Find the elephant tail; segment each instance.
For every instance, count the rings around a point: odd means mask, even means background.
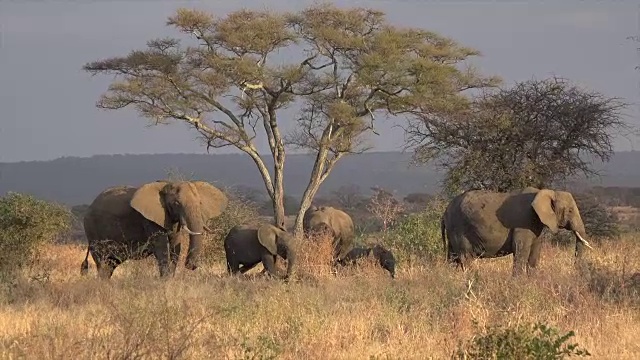
[[[84,261],[82,262],[81,267],[81,275],[83,276],[87,274],[89,265],[88,264],[88,258],[90,250],[90,247],[88,246]]]

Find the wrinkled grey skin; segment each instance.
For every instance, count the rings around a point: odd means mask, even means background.
[[[341,260],[353,248],[355,235],[353,222],[350,216],[342,210],[328,206],[318,207],[312,206],[306,211],[303,221],[303,230],[308,235],[313,232],[327,232],[333,237],[334,255],[334,260]]]
[[[396,262],[392,252],[379,245],[376,245],[372,247],[355,247],[350,251],[346,255],[343,259],[337,261],[336,263],[341,266],[354,265],[358,259],[367,257],[373,253],[374,258],[378,261],[379,266],[388,271],[393,279],[395,276],[395,266]]]
[[[277,271],[275,266],[278,255],[288,261],[287,272],[283,278],[287,279],[292,275],[296,259],[295,251],[293,250],[292,237],[286,230],[270,224],[262,224],[260,225],[238,225],[232,228],[224,239],[224,246],[227,263],[227,269],[230,274],[244,273],[255,267],[258,263],[262,263],[267,273],[272,276],[278,277]]]
[[[96,264],[99,278],[110,278],[118,265],[129,259],[143,259],[153,254],[157,261],[161,278],[174,274],[180,251],[180,235],[188,232],[190,239],[185,267],[192,270],[197,268],[198,257],[201,250],[202,237],[207,221],[220,215],[226,208],[228,200],[224,193],[209,183],[201,181],[183,181],[179,182],[157,181],[137,187],[119,186],[109,188],[100,193],[89,207],[84,219],[84,228],[88,243],[87,254],[81,266],[81,275],[88,273],[88,256],[90,252]]]
[[[456,196],[449,204],[441,220],[441,234],[448,261],[456,262],[463,270],[471,258],[491,258],[514,254],[513,275],[518,275],[524,272],[531,273],[537,266],[541,249],[541,241],[540,236],[545,226],[554,234],[560,229],[572,230],[576,236],[576,256],[581,257],[584,246],[591,247],[586,240],[585,228],[575,201],[570,192],[558,191],[529,187],[522,190],[509,193],[499,193],[482,190],[471,190]]]

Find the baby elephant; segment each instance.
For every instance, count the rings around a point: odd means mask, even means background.
[[[266,270],[270,275],[278,277],[275,264],[277,255],[288,261],[287,272],[283,279],[287,279],[291,275],[295,261],[295,253],[292,247],[292,243],[291,236],[283,229],[270,224],[263,224],[259,225],[238,225],[232,228],[224,239],[224,246],[227,263],[227,269],[229,273],[236,274],[239,272],[243,274],[251,269],[261,262]]]
[[[388,271],[393,279],[395,276],[395,259],[391,251],[388,250],[379,245],[376,245],[372,247],[355,247],[349,252],[346,255],[343,259],[337,261],[338,264],[343,266],[355,264],[357,259],[364,258],[368,256],[372,253],[380,266]]]

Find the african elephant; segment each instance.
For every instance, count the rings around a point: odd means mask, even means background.
[[[184,230],[189,234],[190,240],[185,267],[191,270],[196,270],[202,241],[202,234],[208,220],[218,216],[227,208],[228,198],[222,191],[207,182],[199,181],[187,181],[173,182],[161,180],[145,184],[137,188],[129,186],[117,186],[108,188],[99,194],[90,206],[84,218],[84,228],[88,243],[87,254],[81,266],[81,274],[85,275],[88,270],[88,256],[90,252],[95,262],[100,278],[110,278],[115,268],[127,259],[141,259],[153,254],[157,261],[161,277],[174,274],[176,265],[180,254],[180,231]]]
[[[292,273],[296,258],[291,235],[284,229],[270,224],[252,225],[248,225],[244,224],[235,226],[229,231],[224,240],[224,246],[227,264],[228,273],[235,274],[239,272],[243,274],[251,269],[261,262],[268,273],[273,276],[278,276],[275,267],[277,255],[288,261],[287,272],[284,278],[289,278]]]
[[[325,231],[329,233],[333,237],[334,255],[334,259],[341,260],[353,247],[355,234],[354,233],[354,225],[351,217],[343,211],[329,206],[317,207],[313,206],[307,210],[303,219],[303,229],[305,233]]]
[[[491,258],[514,254],[513,275],[518,275],[525,270],[528,274],[535,269],[539,259],[541,248],[540,236],[545,226],[554,234],[561,228],[573,231],[576,237],[576,256],[581,257],[584,246],[591,247],[586,238],[585,228],[575,201],[570,192],[528,187],[524,189],[507,193],[501,193],[484,190],[473,190],[467,191],[453,198],[447,207],[441,219],[441,234],[448,261],[456,262],[465,271],[465,264],[471,258]]]
[[[381,267],[389,272],[392,278],[395,278],[395,259],[392,252],[379,245],[376,245],[372,247],[355,247],[345,255],[343,259],[337,261],[337,264],[343,266],[355,264],[357,259],[363,258],[367,257],[373,253],[374,258],[376,259]]]

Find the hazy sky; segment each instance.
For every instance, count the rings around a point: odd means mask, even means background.
[[[181,123],[152,128],[132,110],[106,111],[95,108],[95,102],[111,81],[107,76],[92,77],[80,69],[84,63],[106,57],[125,55],[131,50],[144,47],[147,39],[177,34],[163,24],[177,7],[197,7],[222,15],[242,7],[295,10],[313,2],[307,1],[150,1],[90,1],[14,1],[0,0],[0,162],[52,159],[63,156],[89,156],[97,154],[174,152],[203,153],[205,148],[193,140],[196,135]],[[392,23],[434,30],[481,51],[484,56],[474,61],[485,74],[498,74],[508,83],[557,74],[610,96],[620,97],[633,104],[628,110],[630,122],[638,125],[639,73],[633,68],[640,63],[635,44],[626,37],[638,34],[638,5],[632,1],[585,2],[581,1],[516,2],[500,1],[431,1],[425,0],[369,1],[339,1],[335,3],[372,7],[385,11]],[[402,131],[382,128],[384,137],[373,138],[377,150],[396,150],[402,145]],[[617,141],[617,150],[639,149],[640,141],[635,139]]]

